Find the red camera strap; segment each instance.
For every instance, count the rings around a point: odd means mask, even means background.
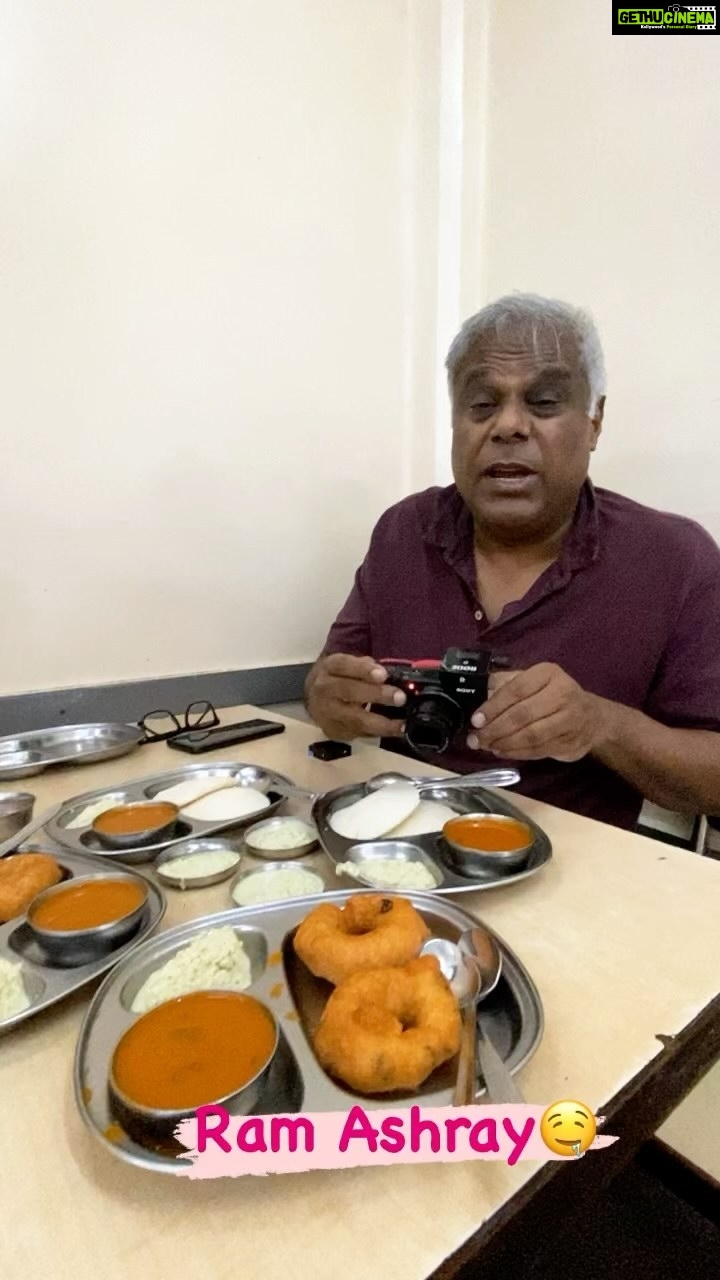
[[[401,665],[410,666],[420,669],[439,669],[441,665],[440,660],[432,659],[421,659],[391,658],[387,657],[380,660],[380,665]]]

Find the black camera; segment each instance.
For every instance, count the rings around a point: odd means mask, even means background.
[[[446,651],[441,662],[428,660],[408,662],[392,659],[380,660],[388,673],[387,684],[401,689],[406,694],[406,704],[402,707],[373,706],[372,710],[391,719],[404,719],[406,723],[405,738],[409,745],[418,752],[435,754],[445,752],[457,733],[470,730],[472,713],[488,698],[488,679],[492,672],[509,666],[509,662],[488,651],[471,652],[451,647]]]

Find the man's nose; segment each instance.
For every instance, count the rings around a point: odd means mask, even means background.
[[[491,438],[497,441],[507,440],[511,438],[527,438],[530,432],[530,417],[523,402],[514,398],[504,402],[493,420]]]

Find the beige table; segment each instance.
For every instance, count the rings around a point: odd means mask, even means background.
[[[483,1277],[494,1257],[512,1257],[541,1212],[563,1214],[589,1200],[605,1177],[657,1126],[720,1053],[720,864],[518,797],[518,802],[546,830],[554,845],[554,859],[539,875],[501,891],[465,895],[461,902],[499,932],[523,960],[542,993],[546,1022],[544,1039],[519,1079],[528,1101],[547,1104],[562,1096],[579,1097],[599,1113],[613,1115],[608,1131],[621,1135],[614,1147],[568,1165],[476,1163],[385,1168],[200,1182],[170,1179],[131,1168],[112,1158],[85,1130],[75,1110],[71,1082],[73,1050],[89,994],[84,992],[0,1040],[0,1096],[3,1102],[3,1161],[0,1190],[3,1278],[44,1274],[56,1280],[198,1277],[266,1280],[386,1277],[404,1280],[461,1274],[462,1263],[483,1247]],[[361,745],[349,759],[325,764],[308,757],[307,746],[318,730],[290,719],[285,734],[202,759],[240,759],[271,766],[318,791],[389,768],[412,771],[412,762]],[[27,781],[37,796],[37,813],[62,798],[129,778],[177,768],[193,760],[157,744],[116,762],[48,774]],[[169,892],[165,927],[226,904],[226,885],[195,893]],[[224,712],[224,722],[258,713],[244,706]]]

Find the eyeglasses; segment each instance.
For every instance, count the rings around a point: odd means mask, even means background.
[[[213,705],[208,700],[198,700],[189,704],[182,716],[182,722],[175,713],[164,709],[153,711],[144,716],[137,724],[144,731],[144,743],[167,741],[182,733],[201,728],[211,728],[220,725],[219,717]]]

